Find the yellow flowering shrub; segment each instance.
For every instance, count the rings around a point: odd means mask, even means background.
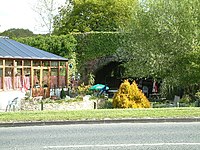
[[[83,83],[79,86],[78,87],[78,92],[80,95],[84,95],[91,92],[89,89],[91,86],[92,85],[86,85]]]
[[[138,87],[135,81],[131,84],[130,84],[128,80],[125,80],[120,86],[120,87],[117,93],[114,95],[113,100],[113,107],[116,108],[150,108],[150,103],[146,96],[144,94]]]

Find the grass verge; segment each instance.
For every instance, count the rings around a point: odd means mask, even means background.
[[[83,120],[104,119],[108,118],[112,119],[133,118],[179,118],[196,117],[200,117],[200,108],[196,107],[186,107],[182,108],[160,108],[140,109],[106,109],[88,110],[84,110],[64,111],[31,111],[11,112],[4,112],[0,113],[0,122],[9,122],[28,121],[44,121],[65,120]]]

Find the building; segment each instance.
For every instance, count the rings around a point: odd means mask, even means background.
[[[2,109],[10,99],[17,97],[17,93],[21,94],[23,93],[30,92],[31,96],[34,97],[38,96],[49,97],[56,94],[56,90],[64,87],[68,87],[68,59],[59,56],[27,45],[20,43],[6,37],[0,37],[0,109]],[[12,97],[12,92],[14,94]]]

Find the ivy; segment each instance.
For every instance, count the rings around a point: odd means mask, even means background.
[[[116,52],[116,50],[120,48],[124,34],[122,34],[118,32],[89,32],[91,33],[87,33],[73,34],[76,39],[78,44],[76,48],[77,58],[77,60],[80,67],[90,61],[104,57],[111,56],[113,56]]]

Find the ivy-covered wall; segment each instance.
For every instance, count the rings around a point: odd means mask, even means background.
[[[116,52],[121,46],[124,38],[122,37],[125,35],[118,32],[89,32],[91,33],[87,33],[73,34],[78,43],[76,49],[76,58],[78,71],[80,72],[82,76],[82,80],[87,84],[88,77],[91,73],[95,75],[95,78],[97,73],[97,72],[105,66],[113,62],[118,62],[119,58],[117,57]],[[111,71],[114,68],[110,68]],[[116,65],[115,68],[117,67]]]
[[[73,34],[78,43],[76,48],[77,58],[78,63],[79,67],[82,67],[82,65],[86,65],[87,63],[95,60],[100,59],[103,57],[109,57],[114,55],[116,51],[120,46],[124,35],[119,33],[120,32],[91,32],[89,33]]]

